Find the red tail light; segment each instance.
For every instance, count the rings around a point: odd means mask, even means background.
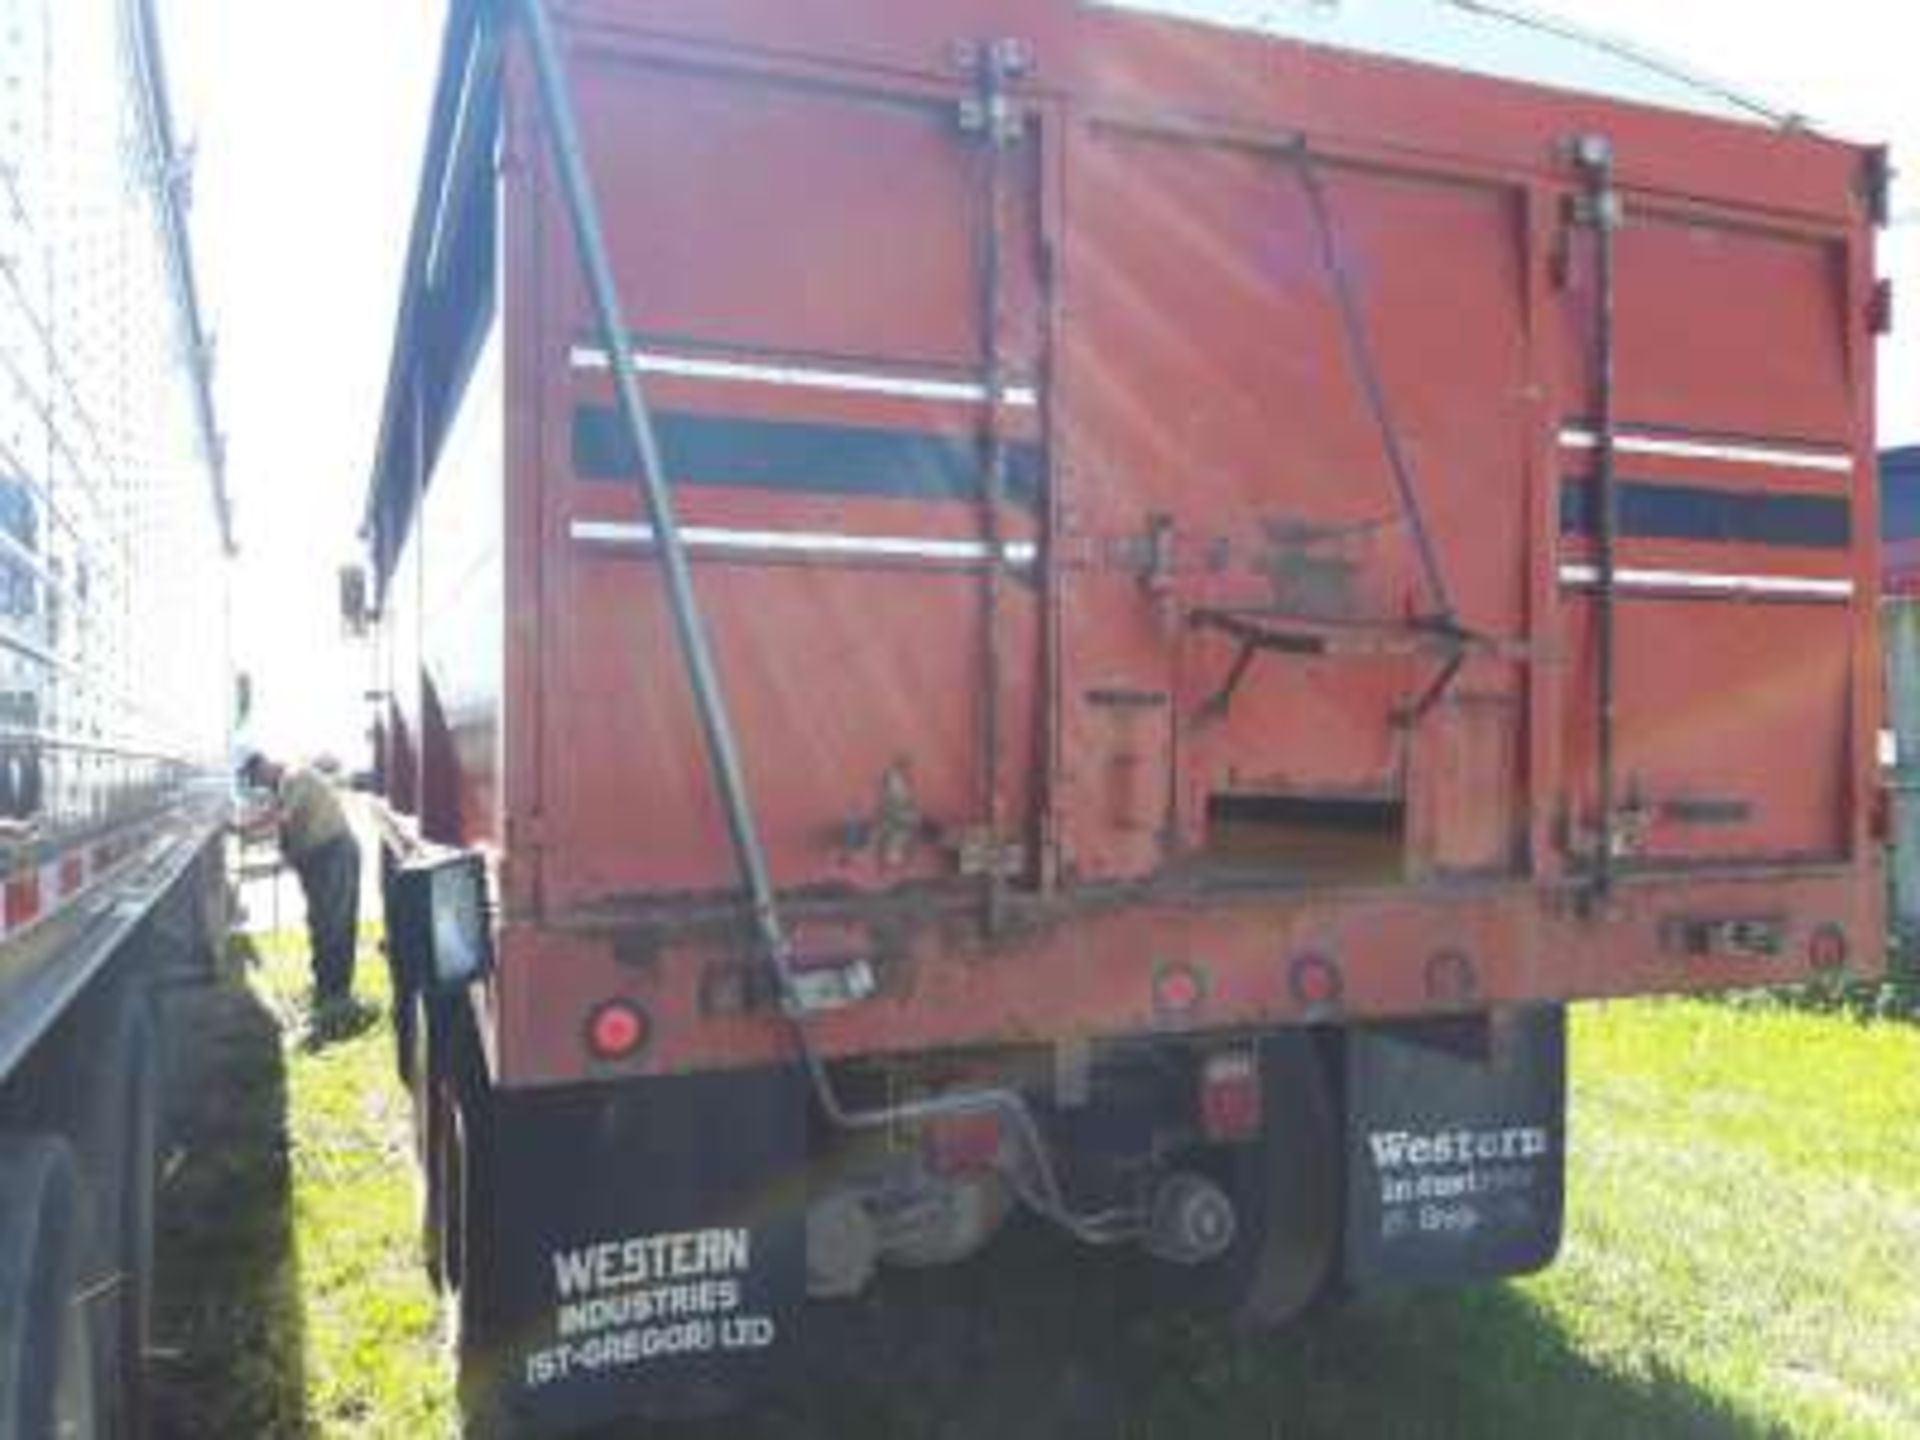
[[[587,1046],[593,1056],[601,1061],[616,1061],[630,1058],[643,1048],[650,1036],[650,1022],[645,1012],[631,1002],[616,999],[604,1002],[591,1012],[586,1029]]]
[[[1253,1139],[1261,1132],[1263,1117],[1263,1096],[1257,1054],[1251,1050],[1231,1050],[1210,1055],[1202,1062],[1199,1091],[1201,1128],[1209,1142],[1228,1143]]]
[[[923,1137],[924,1153],[927,1165],[934,1174],[947,1177],[979,1173],[995,1168],[1000,1153],[1002,1140],[1000,1113],[994,1109],[936,1117],[927,1123]]]
[[[1849,958],[1849,944],[1845,931],[1837,925],[1827,923],[1817,928],[1811,935],[1808,946],[1808,959],[1813,969],[1823,974],[1843,970]]]

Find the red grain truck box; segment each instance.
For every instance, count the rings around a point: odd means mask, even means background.
[[[387,894],[406,1076],[419,1102],[431,1262],[458,1302],[473,1422],[555,1430],[623,1414],[682,1415],[740,1400],[807,1344],[807,1307],[861,1292],[884,1266],[964,1260],[1016,1211],[1154,1257],[1167,1299],[1279,1322],[1331,1289],[1476,1282],[1546,1265],[1561,1230],[1567,1001],[1779,984],[1880,970],[1872,239],[1885,161],[1634,61],[1449,5],[1390,44],[1322,7],[1211,7],[1213,23],[1062,0],[529,0],[452,9],[367,516],[383,639]]]

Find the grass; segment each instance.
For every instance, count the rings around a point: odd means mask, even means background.
[[[1807,1434],[1920,1434],[1920,1286],[1920,1028],[1859,1026],[1846,1020],[1786,1012],[1752,1013],[1696,1005],[1628,1008],[1592,1018],[1582,1027],[1572,1242],[1563,1266],[1530,1288],[1584,1352],[1614,1367],[1645,1370],[1664,1352],[1702,1391],[1736,1397],[1755,1415]]]
[[[1557,1436],[1788,1434],[1891,1437],[1920,1433],[1920,1071],[1920,1029],[1784,1011],[1746,1011],[1700,1003],[1640,1003],[1582,1009],[1574,1025],[1574,1101],[1567,1246],[1554,1269],[1507,1287],[1464,1295],[1414,1297],[1360,1309],[1282,1352],[1238,1353],[1204,1331],[1184,1338],[1184,1378],[1158,1385],[1143,1435],[1488,1434],[1552,1427]]]
[[[842,1370],[817,1374],[799,1401],[717,1433],[780,1440],[1071,1435],[1114,1437],[1472,1436],[1552,1430],[1556,1436],[1911,1435],[1920,1425],[1920,1029],[1796,1011],[1672,1003],[1587,1008],[1574,1024],[1575,1101],[1568,1241],[1559,1265],[1540,1277],[1471,1293],[1379,1298],[1271,1341],[1244,1343],[1206,1325],[1129,1312],[1123,1294],[1044,1237],[1009,1235],[986,1264],[926,1275],[903,1274],[835,1322]],[[205,1041],[185,1154],[166,1195],[159,1436],[440,1436],[453,1431],[450,1372],[435,1305],[416,1258],[408,1122],[385,1026],[311,1054],[297,1046],[304,949],[271,942],[250,957],[247,983],[199,1000]],[[381,966],[363,962],[363,992],[377,997]]]
[[[406,1099],[393,1077],[391,1029],[383,1022],[320,1049],[307,1046],[305,942],[293,937],[249,937],[234,946],[241,978],[217,995],[194,1000],[185,1043],[210,1045],[213,1069],[184,1079],[182,1098],[191,1108],[162,1203],[159,1329],[162,1357],[155,1429],[158,1437],[436,1437],[455,1433],[449,1366],[438,1305],[417,1257],[415,1187]],[[385,967],[368,945],[358,972],[362,997],[385,1007]]]

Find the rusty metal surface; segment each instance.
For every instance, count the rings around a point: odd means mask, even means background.
[[[792,908],[883,961],[883,999],[825,1024],[833,1052],[1115,1031],[1158,1023],[1139,978],[1170,962],[1209,970],[1208,1024],[1296,1020],[1285,957],[1336,952],[1349,1013],[1751,983],[1807,972],[1804,942],[1742,968],[1663,950],[1661,917],[1734,934],[1763,894],[1795,938],[1840,923],[1857,969],[1880,959],[1867,817],[1878,706],[1871,475],[1871,238],[1858,184],[1864,153],[1830,142],[1079,7],[983,0],[882,7],[856,0],[579,0],[561,8],[590,161],[771,863]],[[712,1014],[714,993],[748,1006],[755,981],[712,968],[730,926],[728,853],[654,567],[607,422],[610,395],[524,82],[509,46],[503,149],[504,625],[497,826],[468,835],[505,851],[502,1051],[510,1079],[573,1074],[574,999],[629,989],[655,1009],[662,1065],[741,1063],[782,1043],[764,1016]],[[1619,520],[1609,567],[1594,552],[1596,269],[1568,140],[1606,134],[1620,184],[1612,441]],[[1028,47],[998,159],[982,165],[976,44],[1006,36]],[[1597,796],[1595,572],[1613,571],[1613,798]],[[1319,868],[1307,849],[1227,834],[1222,801],[1323,817]],[[1335,883],[1353,816],[1383,827],[1398,856],[1393,885]],[[1578,903],[1609,832],[1618,903]],[[989,876],[1004,934],[983,933],[980,877]]]
[[[1874,884],[1845,868],[1807,864],[1734,875],[1705,873],[1660,879],[1622,873],[1603,916],[1592,914],[1583,884],[1547,891],[1491,881],[1330,891],[1308,886],[1292,897],[1165,885],[1155,893],[1093,895],[1057,912],[1010,908],[1006,935],[989,947],[961,890],[944,905],[791,899],[785,910],[799,947],[852,947],[875,958],[878,998],[814,1023],[815,1042],[826,1055],[905,1053],[924,1049],[1446,1013],[1534,1001],[1746,988],[1804,980],[1832,963],[1815,938],[1832,925],[1845,933],[1845,974],[1878,973],[1879,896]],[[739,918],[665,908],[654,928],[610,912],[572,918],[575,923],[508,926],[500,995],[506,1074],[531,1084],[758,1063],[790,1055],[791,1035],[775,1013]],[[625,1070],[594,1069],[576,1043],[581,1015],[612,994],[640,1002],[654,1018],[656,1043]],[[1188,967],[1198,979],[1198,1003],[1176,1015],[1158,1008],[1155,979],[1171,967]],[[1782,938],[1769,953],[1700,945],[1699,933],[1761,928]]]

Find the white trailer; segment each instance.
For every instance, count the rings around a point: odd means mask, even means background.
[[[162,1037],[154,995],[167,978],[206,961],[224,928],[223,831],[231,692],[225,639],[229,514],[185,218],[187,171],[173,130],[152,0],[0,0],[0,1440],[137,1434],[146,1332]]]

